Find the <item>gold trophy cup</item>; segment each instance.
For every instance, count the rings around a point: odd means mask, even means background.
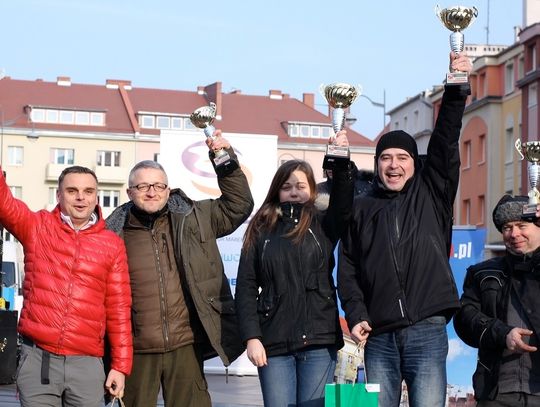
[[[462,32],[465,29],[473,22],[478,15],[478,11],[476,7],[455,6],[442,9],[437,5],[435,11],[437,16],[446,28],[452,31],[450,38],[450,48],[456,55],[462,52],[464,47],[464,36]],[[460,84],[468,82],[468,76],[466,72],[460,72],[457,71],[448,73],[446,83],[449,84]]]
[[[523,211],[522,218],[526,220],[535,219],[536,217],[536,209],[540,201],[540,191],[537,189],[540,171],[540,141],[533,141],[522,143],[520,139],[515,141],[515,146],[522,160],[525,159],[528,161],[528,168],[527,168],[529,183],[531,188],[528,192],[529,201],[527,205],[524,206]]]
[[[328,104],[333,108],[332,113],[332,123],[333,129],[336,134],[344,128],[345,122],[345,111],[357,98],[360,94],[361,90],[359,86],[356,87],[345,83],[336,83],[320,87],[320,92],[325,98]],[[327,146],[323,164],[323,169],[334,169],[332,168],[347,166],[350,160],[350,152],[348,147],[329,144]]]

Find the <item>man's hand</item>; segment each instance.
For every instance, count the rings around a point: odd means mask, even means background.
[[[351,336],[355,343],[360,344],[364,343],[367,339],[372,329],[367,321],[361,321],[361,322],[355,325],[351,331]]]
[[[334,136],[329,137],[328,144],[332,144],[338,146],[344,147],[348,147],[349,143],[346,130],[341,130]]]
[[[262,367],[267,365],[267,360],[266,353],[261,341],[256,338],[247,340],[247,354],[248,358],[254,365],[258,367]]]
[[[117,370],[111,369],[108,375],[105,384],[106,391],[107,389],[111,395],[115,397],[122,398],[124,394],[125,382],[125,375]]]
[[[450,72],[463,72],[470,73],[473,68],[469,58],[465,52],[462,52],[457,55],[452,52],[450,54]]]
[[[207,145],[210,150],[216,151],[222,149],[226,149],[230,148],[230,144],[229,141],[221,136],[222,132],[220,129],[216,129],[213,134],[213,138],[211,138],[207,137],[206,142]]]
[[[533,333],[533,331],[526,329],[516,327],[509,332],[506,337],[506,346],[511,352],[516,353],[533,352],[537,351],[537,347],[530,346],[522,340],[524,336],[530,337]]]

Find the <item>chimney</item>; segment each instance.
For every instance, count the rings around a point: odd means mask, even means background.
[[[203,95],[205,94],[205,90],[204,86],[197,86],[197,94],[199,95]]]
[[[315,95],[312,93],[303,93],[303,103],[309,107],[313,109],[314,109],[315,105]]]
[[[269,93],[270,100],[271,99],[281,100],[282,98],[282,94],[280,90],[270,90]]]
[[[216,105],[216,120],[222,120],[222,82],[216,82],[203,88],[207,96],[206,97],[208,102],[214,102]]]
[[[106,82],[106,88],[109,89],[118,89],[121,87],[126,90],[132,90],[131,81],[127,80],[125,80],[107,79]]]
[[[59,86],[70,87],[71,85],[71,81],[70,77],[64,76],[58,76],[57,79],[57,85]]]

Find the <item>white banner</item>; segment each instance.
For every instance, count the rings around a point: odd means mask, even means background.
[[[171,131],[162,131],[159,162],[163,165],[168,175],[168,181],[171,188],[180,187],[191,199],[198,200],[209,198],[218,198],[221,194],[218,187],[215,173],[208,156],[208,148],[205,143],[205,137],[202,131],[195,131],[191,133],[182,133]],[[248,180],[255,203],[255,212],[263,202],[277,167],[277,136],[235,134],[224,133],[223,137],[229,140],[237,155],[242,168]],[[242,225],[231,235],[218,239],[218,244],[227,277],[234,296],[236,285],[236,279],[243,236],[247,226],[247,222]],[[229,373],[239,375],[257,375],[257,370],[244,354],[229,367]],[[205,371],[211,373],[222,373],[226,370],[218,357],[205,362]]]

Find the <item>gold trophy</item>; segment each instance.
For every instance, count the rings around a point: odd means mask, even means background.
[[[329,105],[333,108],[332,115],[332,121],[333,129],[336,134],[344,128],[345,120],[345,109],[349,107],[357,98],[360,95],[361,89],[345,83],[336,83],[325,86],[321,85],[319,91],[325,98]],[[350,152],[348,147],[344,146],[338,146],[335,144],[328,144],[323,163],[323,169],[332,169],[337,167],[341,168],[347,166],[350,160]]]
[[[462,52],[464,47],[464,37],[462,30],[466,29],[475,19],[478,15],[478,11],[476,7],[455,6],[447,8],[441,10],[438,4],[435,10],[437,16],[446,28],[452,31],[450,38],[450,48],[456,55]],[[446,84],[460,84],[468,82],[468,76],[466,72],[455,71],[447,74]]]
[[[525,158],[528,162],[528,175],[529,183],[531,188],[528,192],[529,201],[527,205],[524,205],[522,217],[525,220],[536,219],[536,210],[537,206],[540,202],[540,191],[537,189],[540,171],[540,141],[533,141],[522,143],[520,139],[515,141],[515,146],[522,160]]]
[[[216,104],[212,102],[208,106],[204,106],[196,109],[190,116],[190,120],[194,126],[203,130],[207,138],[214,139],[213,135],[215,128],[212,123],[214,122],[216,115]],[[238,167],[237,162],[231,158],[227,151],[220,149],[210,153],[213,162],[218,175],[226,175]]]

